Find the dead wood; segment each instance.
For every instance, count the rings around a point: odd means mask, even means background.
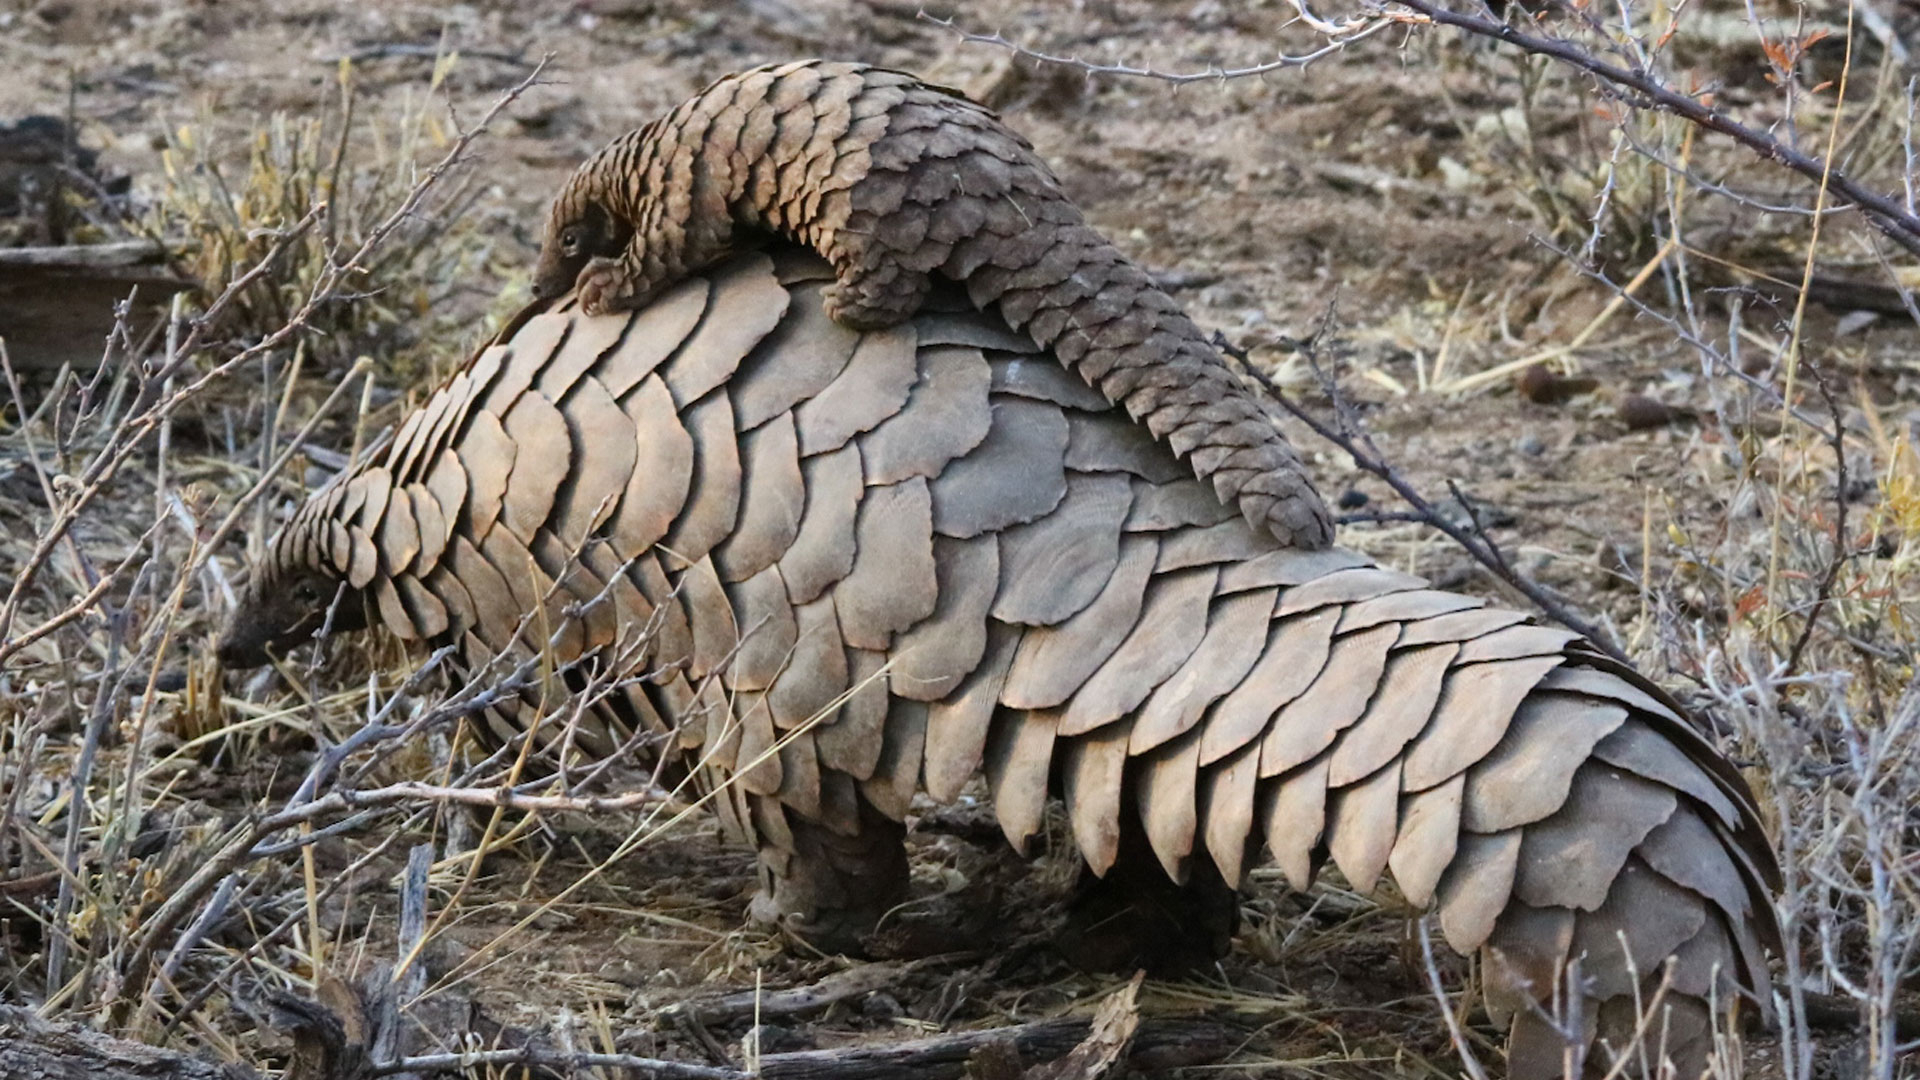
[[[977,1049],[1010,1037],[1025,1064],[1053,1060],[1073,1052],[1087,1036],[1091,1023],[1085,1019],[1039,1021],[1015,1028],[963,1032],[884,1046],[819,1050],[770,1055],[762,1058],[760,1076],[766,1080],[947,1080],[963,1076],[969,1058]],[[1143,1072],[1219,1062],[1244,1040],[1241,1034],[1225,1024],[1205,1020],[1142,1019],[1125,1057],[1130,1067]]]
[[[0,1077],[30,1077],[34,1080],[254,1080],[259,1074],[241,1065],[214,1063],[175,1051],[117,1039],[70,1024],[57,1024],[40,1019],[29,1009],[0,1005]]]
[[[810,985],[763,993],[747,990],[677,1003],[662,1010],[663,1018],[693,1017],[706,1024],[720,1024],[750,1017],[768,1019],[800,1016],[822,1011],[838,1002],[860,998],[891,985],[910,969],[911,965],[889,962],[862,965],[832,974]]]

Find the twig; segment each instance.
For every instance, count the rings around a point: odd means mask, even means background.
[[[271,945],[289,932],[305,918],[304,905],[295,909],[274,926],[255,938],[253,942],[216,975],[205,982],[169,1019],[160,1034],[160,1042],[166,1043],[178,1027],[224,985],[229,976],[242,967],[248,965]],[[323,887],[319,897],[323,901],[355,879],[359,872],[380,858],[401,836],[397,830],[382,839],[338,873],[331,876]]]
[[[261,823],[269,834],[337,812],[371,807],[426,802],[435,802],[483,808],[497,808],[529,812],[620,813],[661,802],[665,796],[657,791],[635,791],[613,796],[530,795],[507,787],[459,787],[407,781],[372,789],[339,791],[262,818]]]
[[[562,1075],[578,1075],[590,1069],[620,1069],[640,1080],[756,1080],[756,1074],[729,1068],[670,1061],[624,1054],[570,1052],[529,1048],[421,1055],[401,1058],[387,1064],[376,1064],[364,1074],[372,1078],[403,1073],[454,1072],[465,1074],[479,1067],[498,1066],[527,1066],[561,1071]]]
[[[1011,1038],[1024,1058],[1051,1060],[1071,1052],[1085,1037],[1091,1025],[1085,1018],[1040,1021],[1015,1027],[951,1033],[889,1045],[861,1046],[763,1055],[757,1072],[750,1073],[724,1067],[690,1064],[619,1054],[586,1054],[528,1048],[415,1056],[372,1068],[367,1075],[377,1077],[403,1072],[450,1071],[485,1065],[523,1065],[578,1072],[592,1067],[632,1070],[635,1075],[656,1080],[924,1080],[957,1075],[976,1047]],[[1136,1061],[1150,1061],[1155,1069],[1216,1063],[1229,1056],[1242,1039],[1239,1033],[1224,1024],[1201,1020],[1145,1019],[1135,1034],[1129,1057]]]
[[[1635,70],[1607,62],[1571,42],[1525,33],[1506,23],[1489,18],[1455,12],[1428,0],[1368,0],[1371,19],[1317,29],[1335,38],[1322,48],[1300,56],[1283,56],[1268,63],[1236,69],[1211,68],[1200,72],[1171,73],[1145,67],[1100,63],[1039,52],[1014,43],[998,33],[982,34],[963,29],[954,19],[936,19],[922,12],[920,18],[948,29],[964,41],[1001,48],[1040,63],[1073,68],[1087,74],[1142,78],[1173,84],[1255,77],[1282,69],[1301,67],[1393,24],[1438,24],[1497,41],[1581,70],[1637,96],[1627,104],[1666,112],[1706,129],[1726,135],[1756,153],[1838,193],[1860,210],[1879,231],[1908,251],[1920,255],[1920,216],[1897,199],[1870,189],[1838,169],[1687,94],[1676,91],[1645,70]]]
[[[1444,982],[1435,959],[1431,933],[1432,913],[1422,915],[1415,923],[1429,990],[1434,997],[1446,1025],[1451,1042],[1470,1080],[1488,1080],[1486,1072],[1468,1043],[1454,1009],[1447,996]]]
[[[428,879],[434,859],[433,843],[420,843],[410,849],[406,870],[402,878],[396,961],[403,962],[421,948],[427,930],[427,897]],[[402,1011],[420,997],[426,986],[426,969],[420,965],[409,965],[396,971],[396,984],[389,992],[378,995],[384,1013],[377,1026],[378,1036],[372,1050],[373,1061],[387,1061],[398,1054]]]
[[[1674,90],[1648,72],[1631,70],[1607,62],[1569,42],[1524,33],[1505,23],[1455,12],[1428,0],[1391,0],[1391,4],[1417,12],[1428,21],[1505,43],[1588,72],[1602,80],[1629,89],[1643,100],[1633,103],[1675,115],[1701,127],[1723,134],[1767,159],[1776,162],[1855,203],[1877,229],[1910,252],[1920,255],[1920,218],[1891,196],[1870,190],[1821,159],[1812,157],[1690,96]]]
[[[1835,456],[1836,478],[1833,550],[1798,635],[1790,649],[1782,671],[1783,678],[1791,678],[1797,671],[1824,609],[1831,600],[1833,588],[1840,572],[1853,556],[1848,547],[1847,527],[1849,502],[1847,461],[1842,413],[1823,371],[1813,368],[1816,384],[1826,401],[1833,420],[1826,439]]]
[[[450,53],[442,44],[431,45],[403,42],[378,42],[359,47],[348,53],[324,58],[326,64],[337,64],[342,60],[359,63],[369,60],[391,58],[410,58],[437,59]],[[523,69],[535,68],[536,64],[526,59],[524,51],[511,52],[504,50],[459,48],[450,51],[460,56],[489,60]]]
[[[1297,405],[1265,372],[1251,362],[1247,352],[1216,333],[1213,344],[1239,361],[1241,370],[1279,406],[1349,455],[1359,468],[1381,479],[1412,507],[1421,520],[1444,533],[1498,578],[1529,598],[1545,615],[1583,636],[1609,656],[1624,663],[1632,663],[1616,643],[1595,624],[1572,611],[1563,600],[1513,567],[1479,522],[1478,512],[1454,484],[1449,486],[1472,520],[1471,530],[1453,523],[1411,485],[1372,443],[1335,384],[1322,373],[1322,383],[1342,421],[1337,428]],[[1321,370],[1312,357],[1314,341],[1302,346],[1316,374]]]
[[[424,199],[451,169],[464,162],[471,144],[503,110],[537,82],[548,61],[544,58],[531,74],[497,98],[478,124],[461,132],[445,155],[414,184],[399,206],[369,232],[357,250],[343,263],[330,261],[311,288],[301,307],[278,329],[168,394],[162,387],[200,352],[204,336],[243,291],[270,272],[296,239],[312,229],[326,212],[326,202],[314,203],[296,225],[282,232],[266,256],[232,282],[195,321],[172,359],[141,376],[142,385],[130,413],[75,481],[80,491],[59,509],[23,564],[0,610],[0,663],[46,632],[44,625],[16,638],[10,632],[24,594],[55,546],[67,535],[82,511],[102,491],[129,456],[183,404],[262,353],[275,350],[306,328],[317,311],[335,298],[349,279],[365,271],[366,263],[401,225],[412,219]],[[208,542],[190,572],[195,572],[214,552],[218,542]],[[237,525],[237,516],[225,526]]]
[[[750,990],[676,1003],[660,1011],[661,1018],[696,1017],[704,1023],[722,1024],[757,1015],[763,1018],[796,1016],[821,1011],[840,1001],[862,996],[894,983],[910,971],[913,965],[889,962],[879,962],[860,965],[834,973],[810,985],[762,993]]]

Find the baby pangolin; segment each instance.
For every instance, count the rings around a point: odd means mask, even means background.
[[[875,329],[897,325],[921,309],[935,273],[964,284],[974,305],[991,306],[1167,444],[1228,503],[1286,545],[1317,550],[1332,542],[1331,519],[1297,455],[1269,415],[1170,297],[1087,223],[1028,142],[986,109],[957,93],[901,73],[858,64],[807,61],[758,67],[722,78],[665,116],[612,142],[578,168],[552,205],[535,278],[535,295],[551,299],[575,287],[587,314],[637,309],[663,289],[727,257],[742,231],[772,233],[806,244],[831,262],[837,279],[825,295],[828,315],[849,328]]]

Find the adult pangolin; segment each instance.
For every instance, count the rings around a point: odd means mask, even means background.
[[[1061,796],[1077,847],[1109,891],[1081,925],[1130,926],[1166,940],[1153,918],[1199,922],[1196,949],[1221,946],[1247,867],[1267,857],[1299,888],[1330,860],[1361,893],[1389,880],[1461,952],[1479,951],[1487,1010],[1509,1028],[1513,1074],[1558,1078],[1568,1050],[1596,1032],[1618,1050],[1632,1041],[1637,1001],[1659,1006],[1641,1047],[1673,1053],[1696,1077],[1716,1007],[1769,1011],[1766,947],[1779,944],[1770,896],[1778,875],[1749,787],[1683,709],[1655,686],[1564,633],[1334,548],[1302,552],[1250,526],[1146,431],[1001,320],[943,284],[905,324],[858,333],[823,315],[835,271],[801,250],[776,246],[691,276],[635,312],[588,317],[568,298],[546,303],[438,388],[382,450],[314,495],[269,548],[220,647],[232,664],[308,637],[338,590],[346,592],[336,626],[380,623],[402,637],[452,645],[462,673],[493,691],[515,669],[525,682],[484,716],[501,741],[532,731],[553,755],[597,756],[635,745],[717,809],[731,834],[759,850],[763,887],[754,909],[831,948],[850,947],[907,893],[904,822],[917,792],[947,803],[984,771],[986,799],[1014,845],[1039,835],[1050,796]],[[1533,1004],[1569,1001],[1562,969],[1580,959],[1569,1043]]]
[[[577,286],[583,311],[594,314],[633,309],[691,272],[713,265],[733,251],[742,231],[774,233],[813,248],[834,266],[837,279],[824,295],[829,315],[852,329],[896,326],[921,308],[936,274],[963,284],[974,305],[991,306],[1166,443],[1227,502],[1283,543],[1315,550],[1332,542],[1331,520],[1296,454],[1272,419],[1177,305],[1087,222],[1028,142],[983,106],[906,74],[857,64],[806,61],[760,67],[722,78],[665,116],[612,142],[582,165],[553,202],[535,278],[535,295],[551,298]]]

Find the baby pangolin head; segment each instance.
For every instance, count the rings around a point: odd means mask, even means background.
[[[217,646],[218,659],[225,669],[247,669],[267,664],[270,650],[279,653],[305,642],[326,623],[329,607],[334,609],[331,630],[339,634],[365,628],[368,622],[363,596],[350,588],[341,596],[342,579],[338,573],[306,567],[277,568],[272,557],[259,566],[222,633]]]
[[[573,287],[582,269],[592,258],[617,256],[627,242],[631,232],[620,224],[577,173],[552,204],[534,276],[532,291],[537,299],[550,299],[564,294]]]

